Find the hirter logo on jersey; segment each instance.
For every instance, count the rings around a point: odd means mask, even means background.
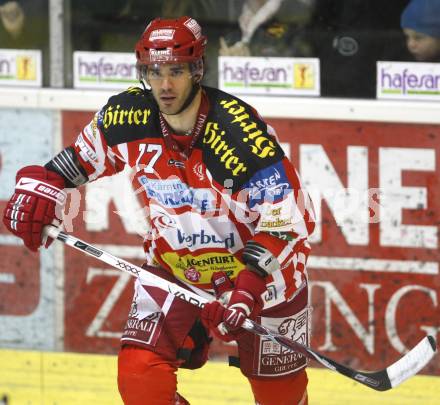
[[[122,108],[120,104],[115,106],[109,105],[105,110],[102,120],[100,121],[104,128],[107,129],[111,126],[133,126],[147,125],[151,114],[151,109],[145,108],[140,109],[135,109],[132,107],[126,109]]]
[[[220,105],[233,117],[232,124],[238,124],[242,130],[244,137],[242,138],[243,142],[248,143],[250,147],[251,152],[261,158],[274,157],[276,154],[276,146],[270,137],[266,135],[267,129],[264,131],[261,130],[256,122],[251,120],[250,115],[243,106],[239,104],[237,100],[233,99],[231,100],[224,100],[220,101]]]
[[[218,161],[224,166],[224,168],[231,172],[233,176],[238,176],[241,174],[246,173],[248,169],[244,160],[241,159],[236,151],[236,147],[232,147],[227,143],[225,135],[226,135],[226,131],[221,129],[218,122],[208,122],[205,131],[202,143],[208,145],[214,155],[218,157]]]

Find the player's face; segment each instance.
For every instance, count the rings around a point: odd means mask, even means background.
[[[152,92],[155,99],[159,106],[161,112],[165,114],[176,114],[180,109],[192,90],[192,78],[188,63],[183,63],[181,64],[162,64],[152,65],[148,67],[147,76],[147,81],[151,87]]]
[[[410,52],[417,61],[425,61],[427,62],[440,60],[440,39],[429,36],[418,32],[411,29],[403,29],[406,37],[407,47]]]

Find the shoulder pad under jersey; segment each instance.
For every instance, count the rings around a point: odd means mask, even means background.
[[[158,107],[150,92],[137,87],[132,87],[127,90],[111,97],[98,114],[97,120],[97,124],[104,136],[108,145],[111,146],[147,137],[160,136],[161,132],[158,129]]]
[[[217,182],[223,185],[225,180],[233,179],[233,189],[237,190],[257,172],[279,161],[284,157],[284,153],[277,141],[275,135],[254,108],[237,97],[216,89],[204,87],[210,103],[210,108],[203,137],[197,144],[202,148],[204,161]]]

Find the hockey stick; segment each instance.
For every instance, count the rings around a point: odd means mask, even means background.
[[[436,352],[436,343],[434,338],[428,335],[424,338],[412,349],[397,361],[385,369],[374,372],[359,371],[343,365],[298,342],[289,339],[254,322],[247,318],[243,325],[244,329],[261,336],[290,350],[301,353],[305,356],[318,362],[324,366],[366,386],[379,391],[385,391],[395,387],[416,374],[429,362]],[[79,239],[67,234],[52,226],[47,226],[44,230],[44,235],[60,241],[67,245],[79,250],[131,275],[139,278],[141,283],[154,286],[162,289],[189,303],[202,308],[206,302],[214,301],[214,297],[200,289],[196,288],[197,294],[153,274],[144,269],[108,253]]]

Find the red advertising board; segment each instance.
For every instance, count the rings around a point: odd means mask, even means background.
[[[440,291],[438,237],[440,206],[439,171],[440,131],[439,126],[379,123],[291,120],[269,120],[276,129],[281,141],[290,143],[292,159],[314,196],[319,225],[314,235],[315,241],[309,266],[313,312],[313,346],[356,368],[375,369],[393,362],[427,333],[437,336],[440,324],[438,296]],[[439,374],[440,367],[434,360],[424,371]]]
[[[356,368],[375,369],[388,365],[402,355],[406,348],[412,348],[427,332],[437,337],[440,327],[439,304],[439,272],[438,231],[440,207],[439,168],[440,128],[436,126],[380,123],[291,120],[268,120],[277,131],[280,139],[290,149],[291,157],[314,198],[318,220],[309,267],[313,313],[313,331],[312,346],[333,358]],[[70,249],[65,249],[65,349],[69,351],[92,352],[114,352],[129,309],[132,291],[132,280],[109,269],[99,262]],[[83,188],[79,214],[72,222],[75,236],[112,249],[122,257],[137,264],[142,263],[141,256],[132,249],[141,246],[142,238],[135,232],[127,233],[128,221],[112,211],[121,211],[117,201],[125,195],[122,190],[114,199],[106,197],[104,225],[87,225],[83,218],[93,205],[84,198],[89,191]],[[68,145],[91,118],[89,113],[63,112],[64,145]],[[435,361],[423,371],[432,374],[440,374],[440,367]]]

